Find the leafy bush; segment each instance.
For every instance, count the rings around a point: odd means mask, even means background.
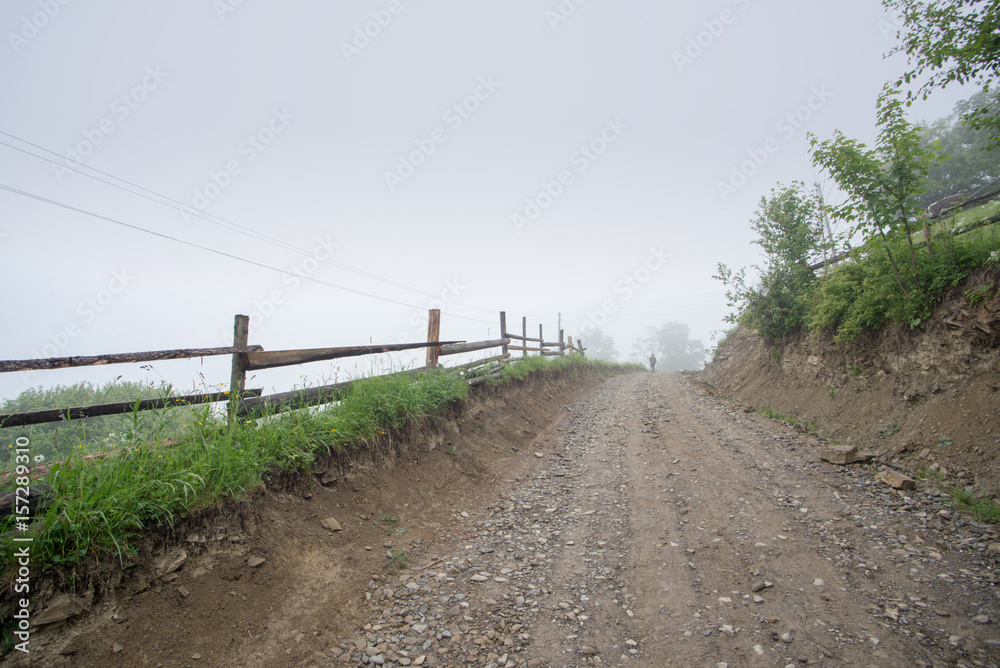
[[[962,281],[969,272],[989,261],[992,243],[988,240],[943,236],[930,243],[918,244],[915,249],[916,277],[909,263],[899,265],[901,277],[908,283],[923,286],[904,294],[899,288],[888,253],[884,252],[882,245],[869,244],[854,251],[850,260],[837,265],[817,282],[816,289],[805,297],[808,327],[812,330],[834,332],[838,342],[850,342],[865,330],[875,330],[890,322],[906,323],[915,328],[926,320],[942,294]],[[897,238],[889,248],[900,252],[907,251],[907,241]]]

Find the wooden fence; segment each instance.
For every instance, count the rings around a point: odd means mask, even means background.
[[[433,308],[429,312],[426,342],[274,351],[264,351],[262,346],[249,344],[249,316],[235,315],[233,345],[228,347],[187,349],[41,359],[0,361],[0,373],[195,358],[231,354],[232,365],[229,391],[152,399],[6,414],[0,414],[0,428],[30,425],[196,404],[229,402],[229,416],[256,416],[337,401],[357,380],[263,396],[261,389],[246,389],[246,374],[252,371],[375,354],[426,349],[425,366],[388,375],[415,375],[438,366],[441,357],[499,348],[500,354],[450,368],[467,372],[469,384],[475,386],[499,377],[512,349],[522,351],[523,357],[534,351],[541,355],[583,354],[582,342],[564,341],[563,331],[559,330],[557,342],[544,342],[541,324],[538,339],[527,338],[527,319],[522,319],[522,336],[506,333],[506,312],[500,312],[500,339],[473,342],[440,340],[441,311]],[[524,345],[511,347],[512,340],[522,341]],[[536,342],[538,346],[528,347],[528,342]]]
[[[945,208],[936,212],[930,212],[928,216],[922,219],[921,229],[914,232],[914,235],[922,233],[924,241],[929,241],[931,237],[943,233],[939,231],[935,233],[932,229],[932,224],[939,223],[946,218],[993,201],[1000,198],[1000,191],[966,200],[960,197],[948,198],[957,200]],[[956,231],[945,231],[944,233],[956,236],[962,235],[980,228],[1000,222],[1000,213],[971,223]],[[832,266],[849,259],[851,255],[850,249],[834,255],[821,261],[808,265],[809,269],[814,271]]]

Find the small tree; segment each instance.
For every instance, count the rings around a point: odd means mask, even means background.
[[[912,233],[918,228],[917,220],[924,211],[919,199],[926,187],[926,178],[931,166],[942,158],[921,144],[920,130],[905,119],[899,90],[887,86],[879,97],[877,118],[880,129],[876,147],[871,149],[861,142],[846,137],[838,131],[831,140],[821,141],[810,134],[814,164],[828,171],[847,198],[844,203],[830,209],[834,216],[854,224],[853,232],[862,234],[866,241],[877,240],[888,256],[897,284],[907,298],[913,289],[921,290]],[[904,233],[909,253],[913,285],[908,287],[901,274],[899,265],[890,248],[891,239]]]
[[[581,337],[585,342],[586,350],[586,354],[588,358],[613,362],[618,360],[619,354],[614,339],[599,330],[596,329],[585,334],[585,339]]]
[[[926,99],[933,90],[942,89],[953,83],[965,84],[972,83],[989,92],[997,77],[1000,66],[1000,0],[884,0],[884,6],[900,17],[904,25],[898,34],[902,42],[889,53],[906,53],[911,69],[904,73],[894,85],[900,87],[928,74],[918,88],[907,93],[907,106],[915,99]],[[1000,109],[985,103],[974,106],[966,112],[965,118],[972,128],[991,130],[993,146],[1000,145]]]

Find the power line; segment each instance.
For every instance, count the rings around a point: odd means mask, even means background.
[[[283,274],[289,273],[279,268],[195,243],[141,227],[119,220],[8,186],[0,183],[0,189],[92,217],[96,218],[178,243]],[[411,308],[421,309],[422,307],[381,296],[338,285],[308,276],[298,275],[302,279],[363,296]],[[493,322],[454,314],[449,314],[453,317],[488,324]]]
[[[137,192],[69,165],[63,165],[52,159],[0,140],[1,145],[69,170],[127,192],[198,218],[210,223],[269,244],[309,256],[328,264],[398,288],[436,299],[440,296],[371,273],[319,255],[274,237],[212,214],[205,214],[177,200],[93,167],[81,164],[80,166],[97,173],[125,184],[142,192]],[[14,139],[46,153],[62,158],[58,153],[7,132],[0,130],[0,134]],[[485,312],[493,312],[490,309],[453,300],[451,304]]]

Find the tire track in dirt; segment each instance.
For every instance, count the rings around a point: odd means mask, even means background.
[[[645,510],[632,518],[636,534],[648,537],[637,546],[634,572],[643,593],[642,612],[649,620],[666,617],[670,622],[656,624],[647,643],[649,665],[729,665],[769,666],[838,660],[850,664],[908,665],[912,652],[897,640],[860,626],[858,620],[868,621],[867,604],[843,590],[836,567],[823,557],[812,539],[797,526],[800,516],[809,513],[815,518],[834,514],[816,494],[809,494],[809,506],[797,510],[777,506],[771,477],[747,466],[754,461],[771,469],[775,464],[766,453],[747,456],[725,444],[734,437],[750,442],[760,439],[732,424],[722,425],[694,412],[689,386],[678,376],[663,375],[635,391],[643,413],[642,430],[634,420],[628,444],[634,505]],[[792,477],[781,482],[789,496],[811,484]],[[653,467],[647,463],[653,457],[660,459]],[[716,435],[725,431],[726,441]]]

